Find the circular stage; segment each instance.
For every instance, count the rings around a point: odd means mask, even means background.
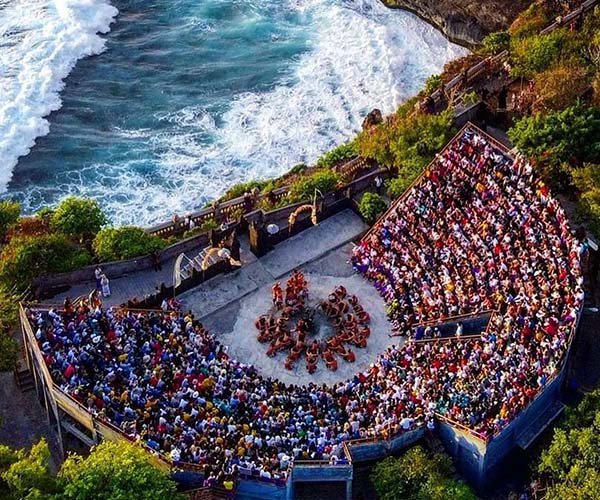
[[[311,383],[330,385],[353,377],[356,373],[366,370],[376,360],[378,355],[393,345],[402,345],[405,340],[401,337],[390,338],[391,326],[388,321],[384,302],[374,289],[371,284],[358,275],[347,277],[334,277],[308,273],[305,277],[308,283],[309,295],[307,309],[314,311],[314,325],[307,339],[307,345],[314,340],[325,341],[336,332],[331,320],[318,307],[320,302],[324,300],[340,285],[346,288],[348,295],[357,295],[361,305],[370,317],[369,327],[371,332],[365,348],[347,345],[354,353],[356,358],[355,362],[348,362],[337,356],[338,366],[336,372],[326,368],[324,361],[320,358],[315,373],[308,373],[304,359],[297,361],[289,371],[284,365],[289,349],[278,352],[272,357],[267,355],[268,345],[258,341],[255,323],[258,318],[270,312],[275,312],[272,301],[271,285],[263,286],[241,300],[235,323],[232,330],[228,332],[219,332],[218,338],[228,349],[229,355],[243,363],[252,364],[258,368],[263,376],[276,378],[287,384],[303,385]],[[283,286],[289,276],[285,276],[280,281]]]

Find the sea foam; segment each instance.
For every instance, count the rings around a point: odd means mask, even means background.
[[[111,142],[98,143],[103,150],[100,161],[83,163],[75,157],[67,160],[74,164],[58,176],[46,175],[44,184],[26,171],[26,181],[7,193],[17,197],[30,212],[69,193],[97,198],[115,224],[152,224],[197,209],[224,192],[232,183],[280,175],[299,162],[310,163],[332,147],[355,136],[366,113],[376,107],[387,114],[420,89],[427,76],[439,72],[445,62],[467,52],[446,40],[439,32],[411,14],[386,8],[377,0],[255,0],[250,4],[243,0],[190,1],[177,3],[179,10],[185,6],[186,16],[164,37],[165,23],[150,37],[161,41],[160,50],[174,50],[172,44],[182,47],[182,33],[194,29],[198,33],[186,40],[191,49],[204,43],[238,43],[240,51],[244,51],[244,36],[263,37],[261,28],[271,22],[276,28],[268,32],[270,43],[286,43],[290,40],[306,40],[305,46],[281,64],[286,67],[272,84],[231,91],[225,107],[211,105],[211,94],[191,97],[170,108],[153,109],[155,100],[141,101],[136,109],[145,115],[139,124],[124,125],[125,118],[118,116],[110,129]],[[40,0],[37,19],[10,21],[21,30],[8,36],[15,41],[10,68],[34,88],[21,96],[13,74],[6,79],[11,96],[0,112],[0,142],[0,169],[5,183],[19,155],[26,154],[37,134],[47,133],[48,123],[41,117],[61,105],[58,94],[64,78],[77,58],[103,49],[103,41],[96,33],[107,29],[116,11],[103,2],[69,2],[71,14],[76,4],[80,13],[67,24]],[[139,86],[173,89],[173,81],[187,69],[178,67],[170,71],[152,71],[149,78],[140,75]],[[214,17],[208,23],[204,9],[234,12],[226,27]],[[19,61],[28,50],[32,46],[37,66],[22,67]],[[156,2],[165,18],[178,15],[173,4]],[[28,33],[26,26],[44,33],[25,43]],[[134,17],[159,15],[141,4],[141,12]],[[102,56],[106,67],[110,67],[110,52]],[[10,16],[0,13],[8,30]],[[54,41],[54,33],[63,34],[63,42]],[[145,49],[135,40],[141,58]],[[191,79],[187,84],[196,89],[198,82]],[[273,51],[271,44],[256,50]],[[87,134],[96,130],[86,122]],[[61,56],[52,61],[52,50]],[[124,6],[121,19],[128,18]],[[147,49],[156,52],[157,45]]]
[[[61,107],[60,93],[63,88],[65,79],[79,59],[102,52],[106,44],[99,34],[107,32],[118,11],[105,0],[0,0],[0,192],[5,190],[19,157],[27,155],[35,143],[35,138],[48,134],[50,125],[45,117]]]

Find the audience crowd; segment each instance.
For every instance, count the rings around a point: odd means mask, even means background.
[[[55,382],[94,414],[177,462],[204,464],[206,479],[222,485],[246,470],[265,478],[284,478],[291,461],[307,459],[341,460],[343,441],[362,437],[387,437],[425,422],[432,429],[436,413],[460,422],[487,438],[502,429],[543,388],[560,368],[584,297],[579,262],[582,246],[571,234],[564,212],[527,165],[504,156],[476,132],[468,130],[446,148],[421,180],[384,218],[354,252],[353,265],[373,283],[388,305],[390,318],[397,331],[409,332],[414,325],[455,315],[495,309],[489,329],[476,339],[435,339],[387,348],[367,370],[335,385],[287,386],[275,379],[264,377],[253,367],[228,356],[227,349],[190,314],[179,311],[140,312],[80,306],[66,311],[29,311],[37,341]]]

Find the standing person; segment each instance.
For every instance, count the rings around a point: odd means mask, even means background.
[[[109,280],[105,274],[102,274],[101,279],[102,295],[105,297],[109,297],[111,293],[110,290]]]
[[[99,265],[97,265],[94,272],[95,276],[96,284],[96,290],[101,290],[102,286],[101,283],[101,279],[103,274],[102,270]]]
[[[376,189],[377,194],[381,195],[383,183],[383,180],[380,175],[377,175],[374,180],[374,184]]]
[[[157,272],[162,270],[162,266],[160,252],[159,250],[155,250],[151,253],[151,257],[154,269]]]

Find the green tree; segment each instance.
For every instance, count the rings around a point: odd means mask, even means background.
[[[427,95],[430,95],[441,87],[443,83],[442,76],[438,74],[431,76],[427,78],[423,92]]]
[[[325,154],[320,158],[318,160],[316,165],[321,168],[330,168],[351,158],[357,155],[357,146],[355,141],[351,141],[340,145]]]
[[[494,55],[499,53],[509,48],[510,40],[510,34],[506,31],[500,31],[489,34],[485,37],[482,42],[482,51],[486,54],[490,55]]]
[[[340,178],[338,174],[330,170],[319,170],[309,176],[300,179],[291,188],[290,198],[292,201],[309,200],[313,198],[316,191],[318,196],[323,195],[332,190],[337,186],[340,181]]]
[[[448,141],[452,136],[453,130],[453,110],[449,109],[437,115],[411,113],[406,107],[402,107],[393,117],[370,131],[364,131],[358,136],[359,151],[362,156],[376,160],[382,166],[398,168],[399,173],[409,176],[413,173],[420,173],[436,154]]]
[[[512,69],[513,76],[528,78],[533,78],[536,74],[545,70],[558,61],[565,51],[565,47],[568,41],[568,33],[564,30],[558,30],[549,34],[543,35],[537,35],[512,41],[511,54],[513,62]]]
[[[578,213],[585,218],[592,232],[600,239],[600,165],[596,164],[586,164],[583,168],[571,170],[575,186],[580,190],[580,196],[578,202]]]
[[[93,238],[107,222],[106,218],[99,205],[95,200],[80,198],[71,196],[64,199],[53,212],[51,216],[51,227],[56,230],[66,235],[84,240],[89,240]]]
[[[131,226],[124,226],[117,228],[104,228],[98,233],[93,241],[92,245],[95,255],[102,261],[124,260],[149,254],[156,250],[160,250],[166,246],[166,242],[158,236],[149,234],[139,227]]]
[[[13,237],[8,244],[4,246],[0,255],[0,279],[11,287],[15,286],[18,290],[24,290],[32,283],[33,279],[43,274],[50,273],[66,272],[91,263],[91,257],[87,251],[82,249],[70,241],[64,234],[43,234],[42,235]]]
[[[24,450],[12,450],[4,445],[0,445],[0,495],[3,499],[10,500],[51,498],[58,491],[55,478],[50,471],[50,453],[46,440],[41,440],[28,451]]]
[[[163,472],[154,467],[147,452],[135,445],[122,443],[104,442],[93,448],[92,453],[86,458],[76,455],[70,455],[64,463],[59,473],[59,483],[62,488],[62,498],[66,500],[127,500],[131,499],[148,500],[174,500],[182,497],[176,493],[175,483]]]
[[[19,202],[9,201],[0,201],[0,242],[3,241],[9,228],[18,221],[21,212],[21,208]]]
[[[425,500],[442,500],[450,498],[458,500],[475,500],[476,497],[468,485],[450,478],[451,464],[449,457],[441,454],[430,454],[419,445],[410,449],[399,458],[390,457],[378,463],[374,468],[371,479],[380,500],[414,499]]]
[[[375,193],[367,192],[362,196],[359,206],[359,211],[366,221],[372,224],[377,218],[387,207],[386,203],[381,196]]]
[[[598,162],[600,158],[600,110],[594,107],[580,104],[559,111],[541,113],[519,120],[508,132],[509,138],[518,149],[540,167],[547,180],[556,187],[563,187],[570,182],[570,174],[560,165],[571,163],[580,165],[584,162]]]
[[[575,106],[577,102],[590,87],[590,81],[588,77],[586,69],[575,61],[571,60],[567,60],[557,64],[537,76],[536,90],[538,97],[537,106],[543,110],[561,110],[570,106]]]
[[[414,175],[401,177],[397,177],[390,179],[386,182],[386,187],[388,195],[393,199],[396,199],[403,195],[404,193],[410,186],[414,181],[419,174],[415,171]]]

